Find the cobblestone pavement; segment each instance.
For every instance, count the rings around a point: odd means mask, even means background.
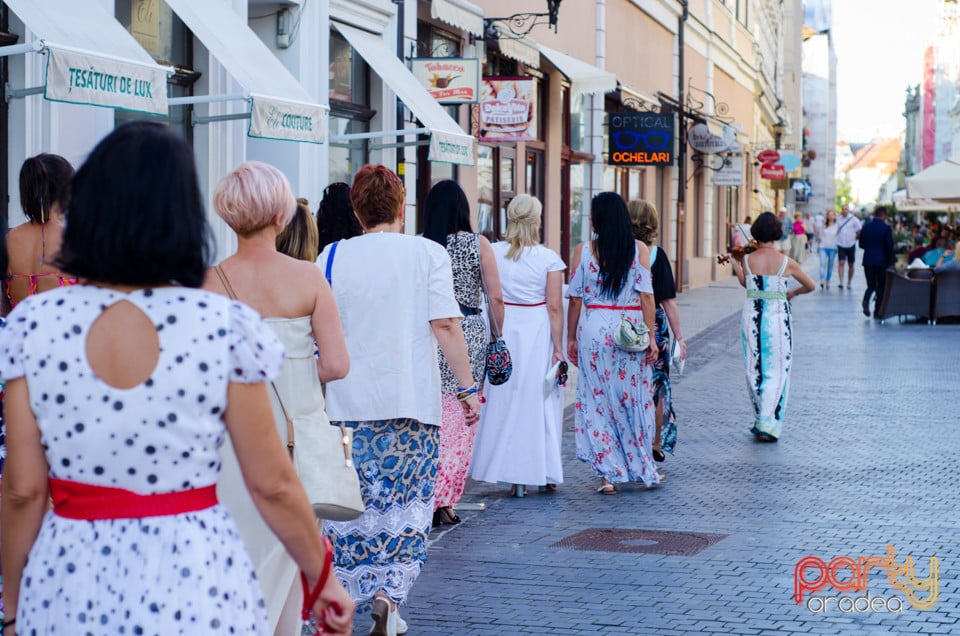
[[[565,481],[556,494],[531,493],[520,499],[507,497],[508,486],[470,482],[462,504],[484,504],[484,510],[460,510],[463,523],[432,533],[429,560],[402,613],[410,624],[410,634],[651,634],[960,634],[960,592],[958,588],[960,469],[957,418],[960,390],[960,325],[880,324],[861,315],[862,271],[858,266],[853,290],[818,291],[794,300],[795,359],[783,436],[778,444],[757,444],[748,433],[752,415],[746,391],[739,337],[739,316],[727,310],[742,303],[742,291],[732,286],[686,292],[680,297],[682,320],[710,324],[689,338],[690,355],[684,375],[676,379],[674,392],[680,427],[678,451],[663,464],[667,480],[659,489],[623,488],[615,497],[594,494],[597,481],[575,455],[569,410],[564,433]],[[914,556],[917,577],[927,577],[931,555],[939,558],[939,596],[932,610],[919,611],[875,567],[867,577],[871,597],[896,598],[887,605],[901,612],[843,612],[833,603],[825,613],[794,602],[794,568],[800,558],[885,555],[889,543],[895,547],[897,563]],[[726,535],[698,553],[687,556],[560,548],[555,543],[590,528],[675,531]],[[608,546],[642,549],[655,541],[628,537],[625,544],[608,540]],[[814,595],[858,597],[862,592],[838,592],[828,586]],[[370,622],[359,618],[356,634],[365,634]],[[840,568],[836,578],[847,580],[850,569]]]

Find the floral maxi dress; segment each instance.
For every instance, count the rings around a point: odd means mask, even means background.
[[[600,308],[640,306],[640,293],[653,293],[651,273],[634,259],[625,284],[616,298],[600,297],[600,271],[588,246],[584,244],[580,265],[574,273],[567,292],[567,297],[579,297],[583,299],[585,315],[581,316],[578,327],[578,346],[579,368],[575,409],[575,435],[578,459],[590,464],[596,474],[612,483],[641,481],[649,487],[660,482],[651,453],[655,424],[651,366],[646,363],[643,352],[627,352],[614,345],[613,335],[623,315],[636,322],[642,321],[642,312],[638,310],[624,311]]]

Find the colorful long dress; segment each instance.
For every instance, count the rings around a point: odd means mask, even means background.
[[[788,392],[789,374],[792,357],[792,337],[790,305],[786,299],[788,279],[782,277],[788,262],[786,256],[776,275],[754,275],[750,269],[748,255],[744,260],[745,267],[746,299],[742,314],[741,334],[748,389],[756,416],[752,432],[756,435],[765,434],[778,439],[780,435]]]
[[[665,311],[661,304],[663,300],[676,298],[676,291],[671,267],[667,255],[655,244],[651,249],[651,268],[656,306],[655,341],[658,351],[658,357],[652,366],[654,405],[663,412],[660,446],[663,451],[673,453],[676,445],[678,428],[673,404],[670,377],[671,347],[672,340]]]
[[[652,451],[652,442],[655,431],[655,417],[652,386],[652,368],[646,363],[644,352],[627,352],[614,345],[613,334],[624,314],[637,323],[643,319],[641,310],[614,310],[601,307],[640,307],[640,293],[653,293],[651,274],[634,259],[627,281],[616,298],[600,297],[599,268],[592,255],[589,244],[585,244],[580,265],[575,272],[568,288],[567,297],[582,297],[585,310],[578,323],[579,367],[575,408],[575,435],[578,459],[590,464],[596,474],[612,483],[640,481],[649,486],[659,483]]]
[[[435,509],[452,506],[459,502],[466,482],[477,426],[467,426],[463,409],[456,397],[458,384],[442,352],[438,346],[438,358],[441,375],[442,405],[442,424],[440,432],[439,458],[435,492]],[[481,385],[483,381],[487,338],[486,327],[480,312],[481,300],[481,282],[479,242],[479,235],[471,233],[450,234],[447,239],[447,250],[451,260],[455,296],[465,314],[462,325],[474,381]]]

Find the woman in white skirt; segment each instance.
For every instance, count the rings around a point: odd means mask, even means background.
[[[561,450],[562,394],[558,386],[546,391],[544,378],[552,365],[563,360],[562,337],[563,326],[562,291],[564,263],[556,253],[539,243],[542,205],[536,198],[521,193],[510,202],[507,212],[508,225],[505,240],[492,245],[500,275],[504,304],[503,336],[512,359],[513,371],[507,383],[495,386],[487,383],[484,388],[485,401],[474,447],[471,475],[475,479],[492,483],[503,482],[513,484],[511,495],[524,496],[526,484],[539,485],[543,491],[552,492],[562,480]]]

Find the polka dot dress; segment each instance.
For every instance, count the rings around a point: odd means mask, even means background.
[[[84,285],[53,290],[24,300],[9,316],[0,336],[0,378],[26,377],[52,478],[154,494],[209,486],[217,482],[220,465],[218,448],[226,435],[222,416],[229,381],[258,382],[276,377],[282,362],[282,347],[273,333],[250,308],[223,297],[198,290],[179,288],[146,289],[126,294]],[[202,511],[164,517],[89,521],[68,520],[48,512],[24,570],[17,619],[17,633],[23,636],[58,634],[267,634],[267,618],[258,584],[234,523],[226,509],[219,505]],[[159,364],[145,382],[128,390],[111,387],[95,376],[85,355],[86,334],[103,309],[122,299],[133,303],[155,324],[160,344]]]

